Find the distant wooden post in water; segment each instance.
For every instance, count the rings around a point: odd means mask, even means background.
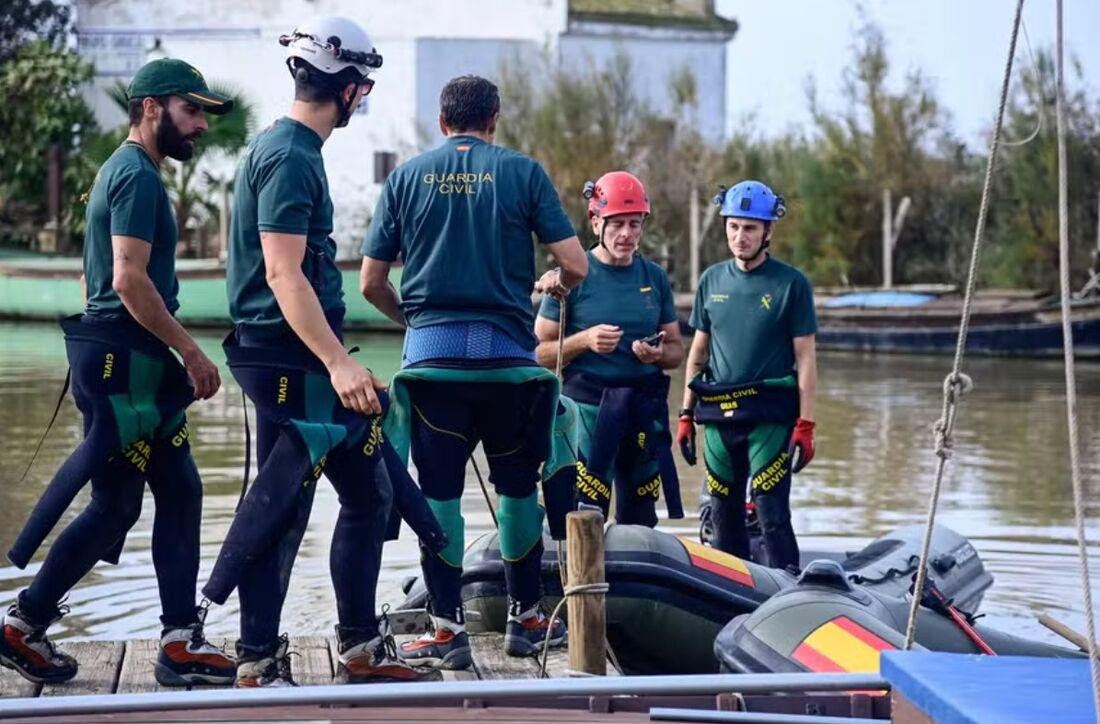
[[[606,675],[606,620],[605,593],[581,593],[569,596],[567,603],[569,630],[568,637],[569,667],[573,671],[602,676]],[[604,518],[598,511],[585,510],[568,513],[566,522],[567,550],[567,586],[571,588],[580,585],[605,582]]]

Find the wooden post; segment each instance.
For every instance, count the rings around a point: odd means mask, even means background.
[[[893,236],[892,202],[890,189],[884,189],[882,201],[883,214],[882,225],[882,287],[887,290],[893,287],[893,248],[892,244]]]
[[[700,246],[701,242],[700,223],[700,210],[697,190],[693,185],[690,191],[689,209],[689,288],[692,293],[697,292],[700,273]]]
[[[569,664],[571,670],[601,676],[606,675],[606,618],[605,597],[603,593],[585,593],[570,596],[567,601],[569,630],[568,638]],[[572,587],[585,584],[605,582],[603,515],[596,510],[571,511],[567,516],[567,586]]]

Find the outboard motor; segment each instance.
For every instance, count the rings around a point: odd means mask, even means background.
[[[735,673],[878,672],[881,651],[903,648],[910,604],[908,596],[891,596],[888,586],[855,585],[852,574],[833,561],[817,561],[808,566],[794,586],[779,593],[752,613],[736,617],[717,636],[713,649],[722,671]],[[1015,637],[987,627],[972,625],[972,619],[943,594],[918,611],[915,649],[963,653],[982,653],[984,645],[999,654],[1057,657],[1085,655],[1069,649]],[[963,585],[956,590],[972,590]]]

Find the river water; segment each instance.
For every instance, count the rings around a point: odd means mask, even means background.
[[[983,606],[989,622],[1013,632],[1056,641],[1034,618],[1047,611],[1083,631],[1083,597],[1076,555],[1061,361],[974,359],[965,366],[977,386],[964,400],[937,520],[971,538],[996,581]],[[805,549],[850,551],[899,526],[924,522],[936,459],[931,448],[931,424],[940,414],[942,381],[951,361],[947,358],[821,353],[816,460],[794,480],[794,526]],[[0,551],[6,551],[49,477],[80,439],[79,418],[69,397],[25,482],[19,479],[51,415],[67,368],[60,331],[52,325],[0,324],[0,438],[4,443],[0,473]],[[68,597],[71,613],[55,627],[57,638],[121,639],[159,636],[159,607],[150,550],[153,503],[147,495],[142,517],[130,535],[119,566],[100,564]],[[219,395],[190,409],[192,443],[205,486],[201,580],[208,574],[239,494],[244,452],[243,412],[239,390],[225,369]],[[331,487],[322,483],[297,563],[284,616],[284,629],[296,635],[332,633],[336,608],[328,576],[328,547],[338,507]],[[1078,365],[1081,456],[1091,521],[1100,513],[1100,364]],[[386,546],[378,603],[400,603],[402,579],[419,573],[416,544],[407,531],[402,539]],[[360,358],[380,375],[392,375],[399,361],[400,338],[392,335],[350,335],[348,342],[362,346]],[[491,529],[492,523],[474,478],[469,478],[464,502],[468,540]],[[234,636],[237,628],[236,596],[211,611],[207,631],[213,636]],[[0,604],[7,605],[38,568],[35,562],[26,571],[0,566]],[[697,495],[701,471],[685,466],[677,455],[690,517]],[[222,359],[218,335],[210,333],[199,340],[214,359]],[[662,529],[690,532],[698,522],[692,518],[662,522]],[[1100,546],[1090,548],[1095,589],[1100,583]],[[1100,537],[1099,521],[1088,528],[1092,541]],[[669,407],[679,407],[678,391]]]

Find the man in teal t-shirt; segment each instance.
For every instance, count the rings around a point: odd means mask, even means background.
[[[369,76],[383,64],[367,34],[357,23],[338,16],[312,18],[281,38],[296,91],[289,112],[253,139],[240,162],[236,176],[227,273],[230,312],[236,327],[225,347],[232,373],[256,406],[259,473],[239,508],[203,593],[222,604],[233,587],[239,587],[241,622],[237,687],[293,687],[286,634],[280,635],[281,614],[292,566],[307,525],[318,478],[324,473],[338,493],[340,509],[332,537],[331,571],[338,613],[336,630],[339,677],[351,681],[412,681],[420,675],[391,655],[392,639],[377,617],[375,595],[393,493],[389,479],[377,473],[381,448],[379,382],[344,347],[342,326],[345,308],[332,238],[333,210],[321,150],[333,130],[344,127],[376,82]]]
[[[553,370],[558,363],[561,306],[565,303],[565,337],[561,346],[565,393],[577,403],[580,420],[578,450],[577,498],[582,505],[598,506],[606,517],[609,511],[612,485],[615,489],[616,519],[621,524],[657,525],[656,504],[662,484],[668,494],[670,514],[679,518],[678,480],[670,451],[671,436],[668,427],[668,378],[661,370],[678,368],[683,358],[683,346],[668,276],[662,268],[637,253],[651,207],[642,182],[630,173],[618,171],[605,174],[586,187],[589,220],[599,243],[588,252],[589,275],[563,302],[549,295],[543,298],[535,328],[539,363]]]
[[[56,649],[46,635],[47,627],[69,610],[60,603],[100,559],[117,564],[125,536],[140,516],[147,483],[157,506],[152,531],[152,558],[160,595],[162,634],[154,674],[162,686],[232,683],[236,661],[204,638],[205,609],[196,606],[203,485],[191,453],[185,409],[195,400],[211,398],[221,386],[218,369],[173,315],[178,310],[175,258],[178,224],[160,172],[165,158],[188,161],[207,126],[205,114],[231,111],[232,101],[209,90],[200,71],[179,59],[158,59],[141,67],[128,86],[129,134],[98,172],[87,203],[84,254],[85,314],[63,320],[74,402],[83,415],[85,437],[51,479],[8,555],[22,569],[80,492],[90,481],[91,501],[57,536],[37,573],[4,618],[0,659],[32,682],[58,683],[77,674],[77,660]]]
[[[289,115],[276,121],[253,140],[240,161],[239,177],[243,183],[234,193],[233,216],[243,221],[231,225],[227,266],[228,294],[231,318],[241,328],[257,335],[275,338],[293,332],[267,279],[261,235],[267,233],[305,236],[306,246],[301,263],[302,275],[315,295],[330,326],[340,326],[345,309],[342,286],[342,275],[335,262],[336,245],[330,235],[333,229],[333,208],[321,151],[323,140],[314,129]]]
[[[814,456],[814,403],[817,375],[814,339],[816,327],[812,288],[800,270],[771,257],[767,250],[775,223],[785,212],[784,200],[758,181],[743,181],[718,196],[732,259],[709,267],[701,277],[690,321],[696,332],[688,357],[687,378],[677,437],[690,463],[694,464],[695,418],[706,415],[704,452],[709,503],[701,515],[704,534],[716,548],[747,558],[750,554],[745,505],[746,485],[750,485],[769,565],[779,568],[799,565],[799,552],[790,517],[791,473],[800,471]]]
[[[447,138],[439,147],[405,162],[388,177],[363,245],[362,288],[365,298],[396,322],[408,325],[402,367],[459,369],[468,376],[535,365],[531,293],[535,278],[534,237],[563,267],[546,273],[536,286],[562,295],[582,280],[587,270],[586,258],[554,188],[541,166],[531,159],[493,144],[501,102],[496,86],[484,78],[465,76],[453,79],[441,91],[440,129]],[[527,656],[542,650],[544,640],[559,646],[566,636],[561,622],[552,629],[538,605],[541,598],[542,515],[536,487],[550,431],[533,416],[550,396],[544,384],[465,380],[409,383],[412,406],[411,452],[423,490],[449,540],[462,540],[461,499],[468,459],[480,441],[487,456],[491,479],[499,496],[501,548],[510,599],[504,646],[508,655]],[[422,551],[422,562],[435,628],[423,638],[402,644],[398,654],[409,663],[463,669],[472,663],[461,595],[461,546],[454,546],[458,553]],[[400,298],[388,281],[389,267],[400,256],[404,259]]]

